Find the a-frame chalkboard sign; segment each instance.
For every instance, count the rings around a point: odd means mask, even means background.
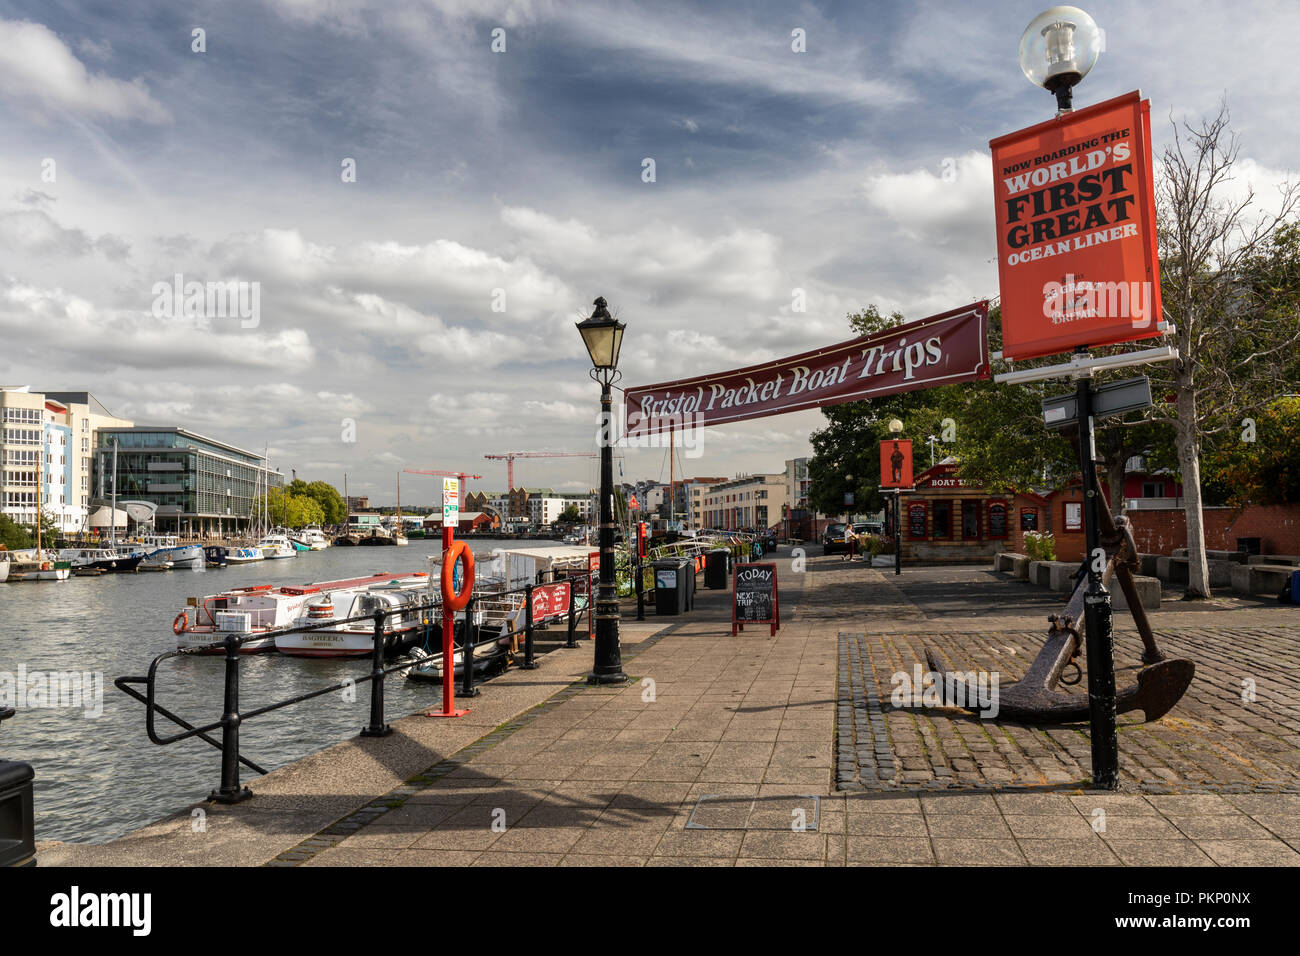
[[[747,624],[769,624],[772,637],[780,626],[777,578],[777,567],[775,563],[737,563],[733,568],[732,635],[736,635]]]

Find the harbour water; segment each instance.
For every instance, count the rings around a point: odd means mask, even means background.
[[[197,739],[158,747],[145,734],[144,706],[112,686],[115,677],[146,674],[153,657],[176,647],[170,622],[188,598],[239,586],[295,584],[352,577],[379,571],[428,571],[428,557],[441,549],[439,539],[413,539],[408,547],[335,547],[282,560],[200,571],[115,575],[55,582],[0,584],[0,679],[8,674],[11,688],[21,670],[30,682],[36,673],[88,673],[101,681],[102,699],[80,708],[43,706],[23,709],[0,726],[0,756],[30,762],[35,770],[36,839],[100,843],[110,840],[206,795],[219,784],[220,751]],[[332,693],[255,719],[241,727],[241,751],[269,771],[353,736],[368,722],[369,684],[362,684],[351,703]],[[369,671],[369,659],[319,660],[286,657],[272,653],[242,657],[240,709],[246,711]],[[160,667],[159,702],[196,726],[217,720],[222,712],[224,661],[220,656],[171,658]],[[408,682],[395,675],[385,681],[386,713],[390,719],[439,703],[440,685]],[[474,544],[476,554],[511,545],[544,546],[548,543],[501,541]],[[168,735],[180,729],[160,717],[159,734]],[[242,781],[255,783],[256,775],[241,767]]]

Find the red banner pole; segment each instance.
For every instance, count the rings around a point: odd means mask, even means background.
[[[454,645],[454,612],[448,608],[449,596],[444,592],[442,614],[443,689],[443,707],[441,712],[429,711],[425,716],[434,717],[453,717],[468,714],[469,710],[457,710],[455,706]],[[442,532],[443,554],[444,564],[448,559],[453,540],[454,529],[444,524]],[[466,633],[467,637],[463,666],[472,666],[472,653],[470,646],[471,622],[467,619]]]

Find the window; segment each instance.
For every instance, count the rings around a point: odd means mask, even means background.
[[[1142,486],[1142,498],[1161,498],[1165,497],[1165,487],[1163,482],[1144,482]]]
[[[961,504],[962,538],[966,540],[977,540],[981,538],[980,504],[979,500],[963,500]]]
[[[952,537],[952,502],[948,500],[938,500],[933,503],[933,522],[932,539],[948,539]]]
[[[1021,531],[1037,531],[1039,527],[1038,522],[1038,508],[1022,508],[1020,514],[1020,527]]]

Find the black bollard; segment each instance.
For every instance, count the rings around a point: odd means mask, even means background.
[[[369,725],[361,729],[361,735],[367,737],[381,737],[391,733],[391,728],[384,720],[384,637],[383,628],[384,612],[376,611],[374,615],[374,640],[371,677],[371,700]]]
[[[1102,573],[1096,566],[1094,552],[1100,549],[1099,511],[1100,498],[1097,486],[1091,409],[1092,390],[1089,378],[1080,378],[1077,389],[1077,404],[1086,547],[1085,561],[1089,582],[1084,601],[1086,659],[1090,708],[1090,731],[1092,778],[1094,789],[1118,790],[1119,777],[1111,599],[1102,581]]]
[[[209,799],[216,802],[227,804],[237,803],[252,796],[252,790],[239,784],[239,731],[240,719],[238,711],[239,687],[239,639],[232,633],[225,638],[226,659],[224,703],[224,712],[221,719],[222,731],[222,768],[220,789],[212,792]]]
[[[522,669],[536,669],[538,665],[535,659],[533,633],[532,596],[534,586],[530,583],[525,590],[525,659],[522,665]]]
[[[577,647],[576,640],[576,594],[573,580],[570,576],[568,589],[569,599],[567,629],[566,648],[572,649]]]
[[[635,568],[636,579],[635,582],[635,589],[637,601],[637,612],[636,621],[645,621],[644,601],[643,572],[641,558],[638,552]]]
[[[474,686],[473,675],[473,667],[475,635],[476,629],[474,623],[474,599],[472,594],[465,608],[465,629],[462,647],[462,665],[463,669],[460,696],[466,698],[478,696],[480,692],[478,688]],[[450,674],[454,680],[454,666]]]

